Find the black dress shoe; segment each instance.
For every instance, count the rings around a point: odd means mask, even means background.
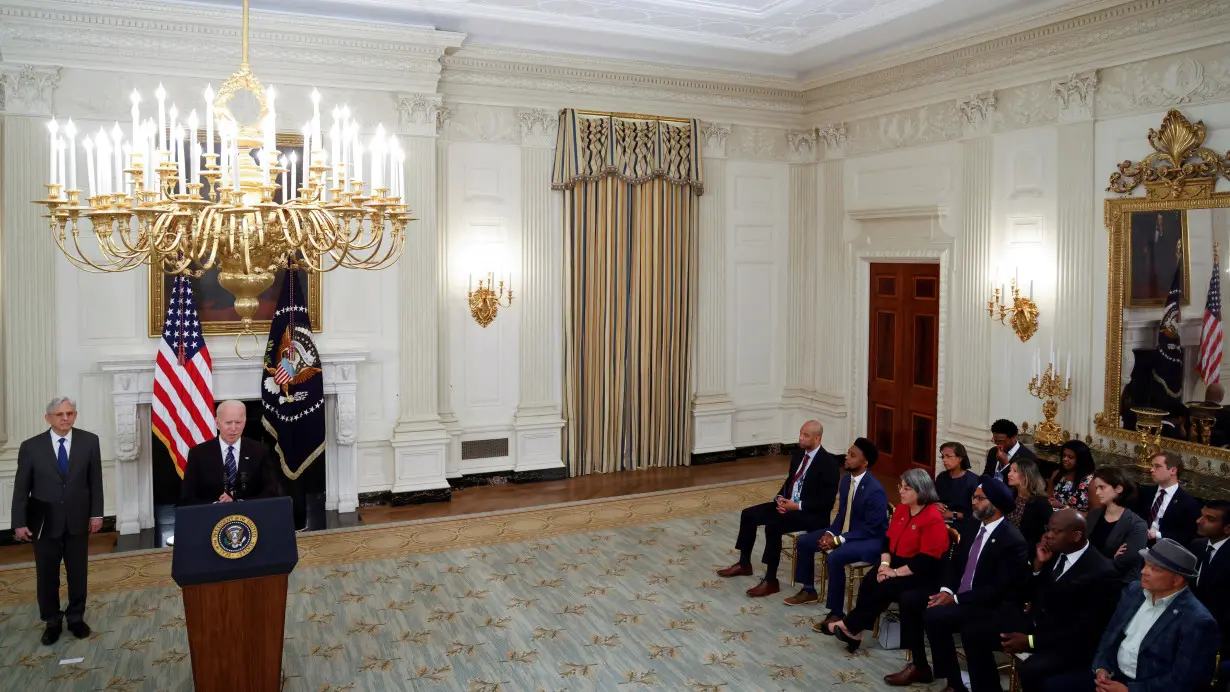
[[[837,639],[846,644],[846,648],[849,653],[855,653],[861,645],[861,639],[855,639],[845,634],[845,632],[839,628],[833,627],[832,629],[832,633]]]
[[[55,643],[59,638],[62,632],[62,626],[58,624],[54,625],[47,625],[41,639],[41,643],[44,645],[49,646]]]
[[[68,629],[76,638],[81,639],[88,637],[91,633],[89,626],[83,621],[79,622],[72,622],[68,623]]]

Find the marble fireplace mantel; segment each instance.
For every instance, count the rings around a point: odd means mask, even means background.
[[[111,374],[115,440],[116,524],[120,534],[134,534],[154,526],[151,433],[151,408],[154,379],[154,362],[149,356],[101,361],[97,365],[102,372]],[[356,458],[358,365],[369,357],[366,352],[321,352],[326,404],[326,509],[344,513],[357,511],[358,503]],[[260,361],[223,356],[213,358],[213,388],[215,401],[230,399],[260,399]]]

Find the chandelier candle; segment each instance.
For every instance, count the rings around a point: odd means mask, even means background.
[[[65,135],[67,139],[68,173],[65,177],[64,164],[64,156],[65,142],[61,139],[58,144],[60,151],[59,159],[61,184],[65,184],[71,189],[77,189],[77,179],[76,152],[74,144],[77,131],[70,117],[65,128]]]

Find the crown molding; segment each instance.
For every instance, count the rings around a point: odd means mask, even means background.
[[[5,0],[0,7],[0,53],[6,63],[59,65],[68,68],[212,78],[239,65],[242,37],[240,9],[143,0]],[[439,59],[447,49],[460,47],[465,35],[426,28],[255,11],[251,12],[250,59],[253,70],[268,82],[386,90],[435,92],[441,70]],[[202,54],[218,59],[203,62]]]
[[[978,91],[1019,86],[1051,78],[1138,61],[1225,42],[1230,30],[1230,15],[1223,0],[1137,0],[1073,18],[815,87],[807,91],[808,119],[816,122],[883,114],[898,109],[955,98]]]

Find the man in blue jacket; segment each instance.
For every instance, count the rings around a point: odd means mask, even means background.
[[[1207,689],[1212,679],[1220,640],[1216,621],[1186,585],[1197,576],[1197,558],[1173,539],[1162,538],[1151,548],[1140,551],[1145,560],[1140,581],[1129,585],[1125,590],[1116,611],[1102,636],[1092,667],[1094,671],[1050,681],[1047,692],[1087,692],[1092,684],[1096,692],[1174,692]]]
[[[827,606],[830,612],[822,624],[844,618],[845,567],[854,562],[877,562],[881,553],[888,523],[886,491],[869,471],[879,455],[875,444],[864,438],[857,438],[847,452],[844,464],[847,475],[841,479],[838,496],[838,514],[829,528],[808,533],[798,539],[797,547],[798,553],[795,580],[803,586],[796,595],[785,599],[787,605],[801,605],[818,601],[814,580],[815,554],[817,550],[827,551],[826,563],[828,574]]]

